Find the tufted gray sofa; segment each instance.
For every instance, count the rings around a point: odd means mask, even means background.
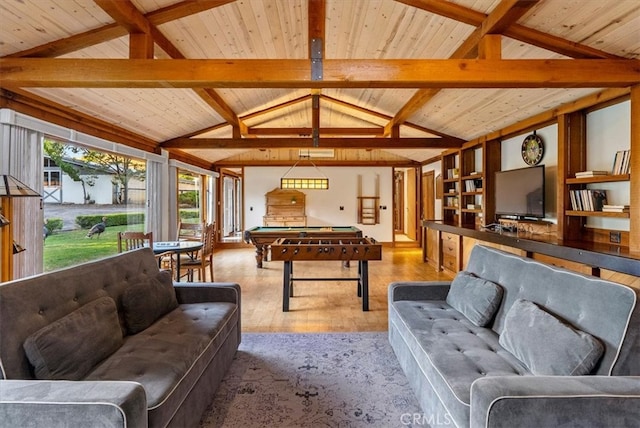
[[[231,362],[240,342],[240,287],[235,283],[173,283],[170,274],[161,272],[151,250],[146,248],[61,270],[0,284],[0,427],[196,427]]]
[[[477,244],[472,250],[466,271],[469,275],[498,285],[502,292],[496,311],[487,326],[478,327],[447,302],[452,282],[393,282],[389,288],[389,340],[424,412],[422,420],[434,426],[483,427],[635,427],[640,426],[640,312],[637,289],[568,271]],[[574,353],[574,349],[552,329],[539,331],[529,337],[527,332],[536,330],[535,321],[513,326],[512,317],[526,317],[518,312],[523,301],[531,302],[542,311],[553,315],[561,327],[595,339],[603,352],[586,375],[548,375],[539,373],[554,372],[552,367],[535,367],[525,358],[533,355],[543,360],[555,353]],[[506,334],[521,333],[515,340],[531,348],[525,356],[507,350]]]

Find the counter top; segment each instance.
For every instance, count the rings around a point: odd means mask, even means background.
[[[537,253],[585,264],[592,267],[606,269],[640,277],[640,254],[630,254],[627,247],[582,241],[559,241],[556,236],[518,232],[500,232],[456,226],[439,221],[423,221],[423,227],[451,233],[501,245],[509,246],[533,253]]]

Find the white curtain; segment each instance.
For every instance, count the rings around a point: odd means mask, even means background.
[[[42,195],[43,187],[42,133],[37,131],[5,123],[1,123],[2,130],[0,136],[0,174],[9,174]],[[13,239],[27,250],[13,256],[13,278],[17,279],[43,272],[43,236],[44,216],[42,208],[42,199],[37,197],[20,197],[12,199],[13,211],[10,215]]]
[[[169,196],[171,192],[171,186],[169,185],[168,164],[165,157],[164,161],[154,160],[147,160],[146,184],[147,206],[145,230],[149,231],[153,233],[154,241],[161,241],[173,239],[171,233],[169,225],[171,216],[170,211]]]

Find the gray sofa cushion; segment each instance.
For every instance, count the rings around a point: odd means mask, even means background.
[[[499,306],[502,299],[503,290],[500,286],[492,282],[485,280],[465,271],[460,271],[453,280],[448,294],[446,298],[446,302],[461,313],[475,325],[481,327],[487,326],[493,318]]]
[[[597,339],[587,333],[575,329],[541,308],[534,303],[523,299],[517,299],[506,315],[504,329],[498,342],[521,361],[536,375],[583,375],[591,372],[603,354],[604,347]]]
[[[470,412],[470,393],[471,385],[476,379],[487,376],[518,376],[530,374],[526,367],[514,356],[504,350],[498,343],[498,335],[490,329],[476,326],[460,313],[443,301],[398,301],[392,303],[389,309],[390,331],[396,331],[403,346],[402,352],[398,354],[399,361],[406,362],[404,368],[409,370],[406,374],[409,379],[426,377],[436,396],[458,426],[464,426],[468,423]],[[409,363],[415,357],[416,365]]]
[[[100,362],[113,353],[122,345],[123,339],[118,317],[116,305],[113,299],[105,296],[88,303],[60,319],[44,327],[28,337],[23,346],[26,354],[30,362],[34,367],[35,376],[39,379],[54,380],[81,380]]]
[[[152,278],[145,278],[141,283],[132,285],[124,291],[122,298],[122,302],[127,330],[129,334],[135,334],[147,328],[162,316],[178,307],[178,303],[176,297],[170,272],[162,271]]]
[[[220,350],[230,334],[238,334],[234,331],[239,315],[238,305],[226,302],[206,303],[183,304],[163,317],[143,332],[125,338],[123,346],[99,365],[87,376],[86,380],[122,380],[138,382],[145,388],[149,413],[149,426],[161,426],[154,421],[168,421],[199,379],[205,369]]]

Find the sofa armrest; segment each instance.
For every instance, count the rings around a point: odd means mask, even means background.
[[[471,389],[471,407],[470,428],[491,427],[506,427],[587,426],[602,426],[629,427],[636,426],[640,418],[640,377],[634,376],[625,377],[621,376],[498,376],[481,378],[473,383]]]
[[[445,300],[450,287],[450,281],[410,281],[406,282],[394,282],[389,285],[388,294],[389,302],[393,302],[403,300]]]
[[[239,306],[241,294],[239,285],[235,283],[185,283],[175,282],[174,286],[178,302],[182,304],[210,302],[225,302],[234,303]]]
[[[119,381],[51,381],[29,380],[0,380],[0,425],[10,427],[85,427],[98,425],[104,427],[148,427],[147,403],[145,390],[139,383]]]

